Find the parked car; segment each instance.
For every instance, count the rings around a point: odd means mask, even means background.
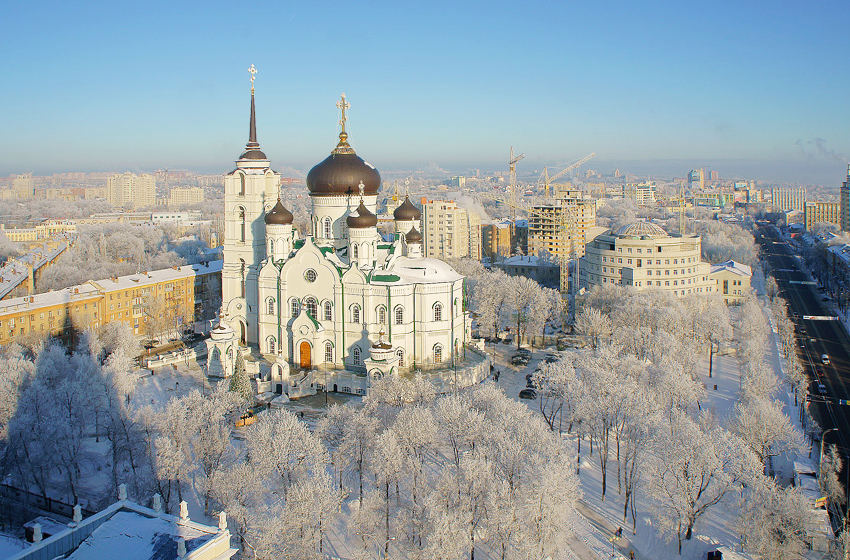
[[[831,363],[827,354],[822,354],[821,359],[821,360],[824,365],[828,365]]]
[[[527,399],[531,400],[536,399],[537,395],[536,396],[536,391],[530,388],[526,388],[519,392],[519,398],[523,399]]]
[[[528,356],[532,355],[531,354],[531,352],[529,349],[525,348],[520,348],[515,352],[518,354],[522,354]]]
[[[558,361],[560,359],[559,356],[552,354],[547,354],[545,358],[545,362],[548,363],[554,363]]]
[[[528,365],[530,359],[526,356],[517,354],[511,357],[511,364],[518,366],[523,366]]]

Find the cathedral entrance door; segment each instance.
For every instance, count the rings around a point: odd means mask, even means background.
[[[299,349],[300,357],[299,364],[302,369],[309,369],[311,366],[311,348],[309,342],[303,341],[300,345]]]

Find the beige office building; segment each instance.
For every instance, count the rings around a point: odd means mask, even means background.
[[[652,205],[656,203],[656,184],[652,181],[645,181],[645,182],[630,184],[624,184],[622,188],[622,194],[624,198],[629,198],[639,205]]]
[[[812,231],[815,225],[821,223],[832,224],[841,227],[840,202],[831,202],[815,201],[815,202],[805,202],[805,213],[804,217],[806,230]]]
[[[137,175],[131,173],[115,174],[107,179],[107,199],[110,204],[119,208],[130,208],[134,209],[154,206],[156,193],[154,176],[149,174]]]
[[[597,236],[587,244],[585,257],[581,258],[580,273],[580,285],[586,288],[599,285],[617,285],[632,286],[638,289],[659,289],[671,291],[678,296],[713,293],[716,282],[710,278],[710,264],[701,260],[701,239],[698,235],[670,236],[660,226],[647,222],[637,222],[623,227],[616,232],[607,232]]]
[[[200,204],[204,199],[204,190],[199,187],[175,187],[170,190],[168,203],[169,207],[175,208],[190,205]]]
[[[445,200],[429,200],[423,203],[423,211],[422,222],[424,230],[424,246],[425,256],[441,259],[460,258],[471,258],[477,260],[481,260],[481,223],[479,214],[458,206],[455,201]]]

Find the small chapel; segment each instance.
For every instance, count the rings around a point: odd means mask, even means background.
[[[226,377],[232,374],[238,347],[259,354],[268,366],[258,368],[274,392],[298,396],[310,391],[323,390],[365,394],[370,379],[380,376],[457,367],[470,340],[470,317],[463,304],[464,278],[444,261],[423,257],[420,209],[407,198],[393,213],[393,234],[383,236],[378,230],[378,193],[382,182],[378,169],[354,152],[346,126],[350,104],[343,93],[337,105],[340,113],[338,140],[329,155],[310,170],[305,180],[312,207],[308,232],[294,228],[294,216],[281,200],[281,178],[258,143],[254,88],[252,76],[248,143],[225,179],[225,220],[222,289],[223,299],[219,322],[208,341],[208,374]]]

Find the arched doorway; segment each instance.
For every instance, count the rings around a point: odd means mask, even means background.
[[[247,337],[246,336],[246,326],[244,322],[241,321],[239,322],[240,326],[240,345],[245,346],[246,344]]]
[[[299,366],[303,369],[309,369],[311,366],[311,345],[306,341],[302,341],[299,347]]]

